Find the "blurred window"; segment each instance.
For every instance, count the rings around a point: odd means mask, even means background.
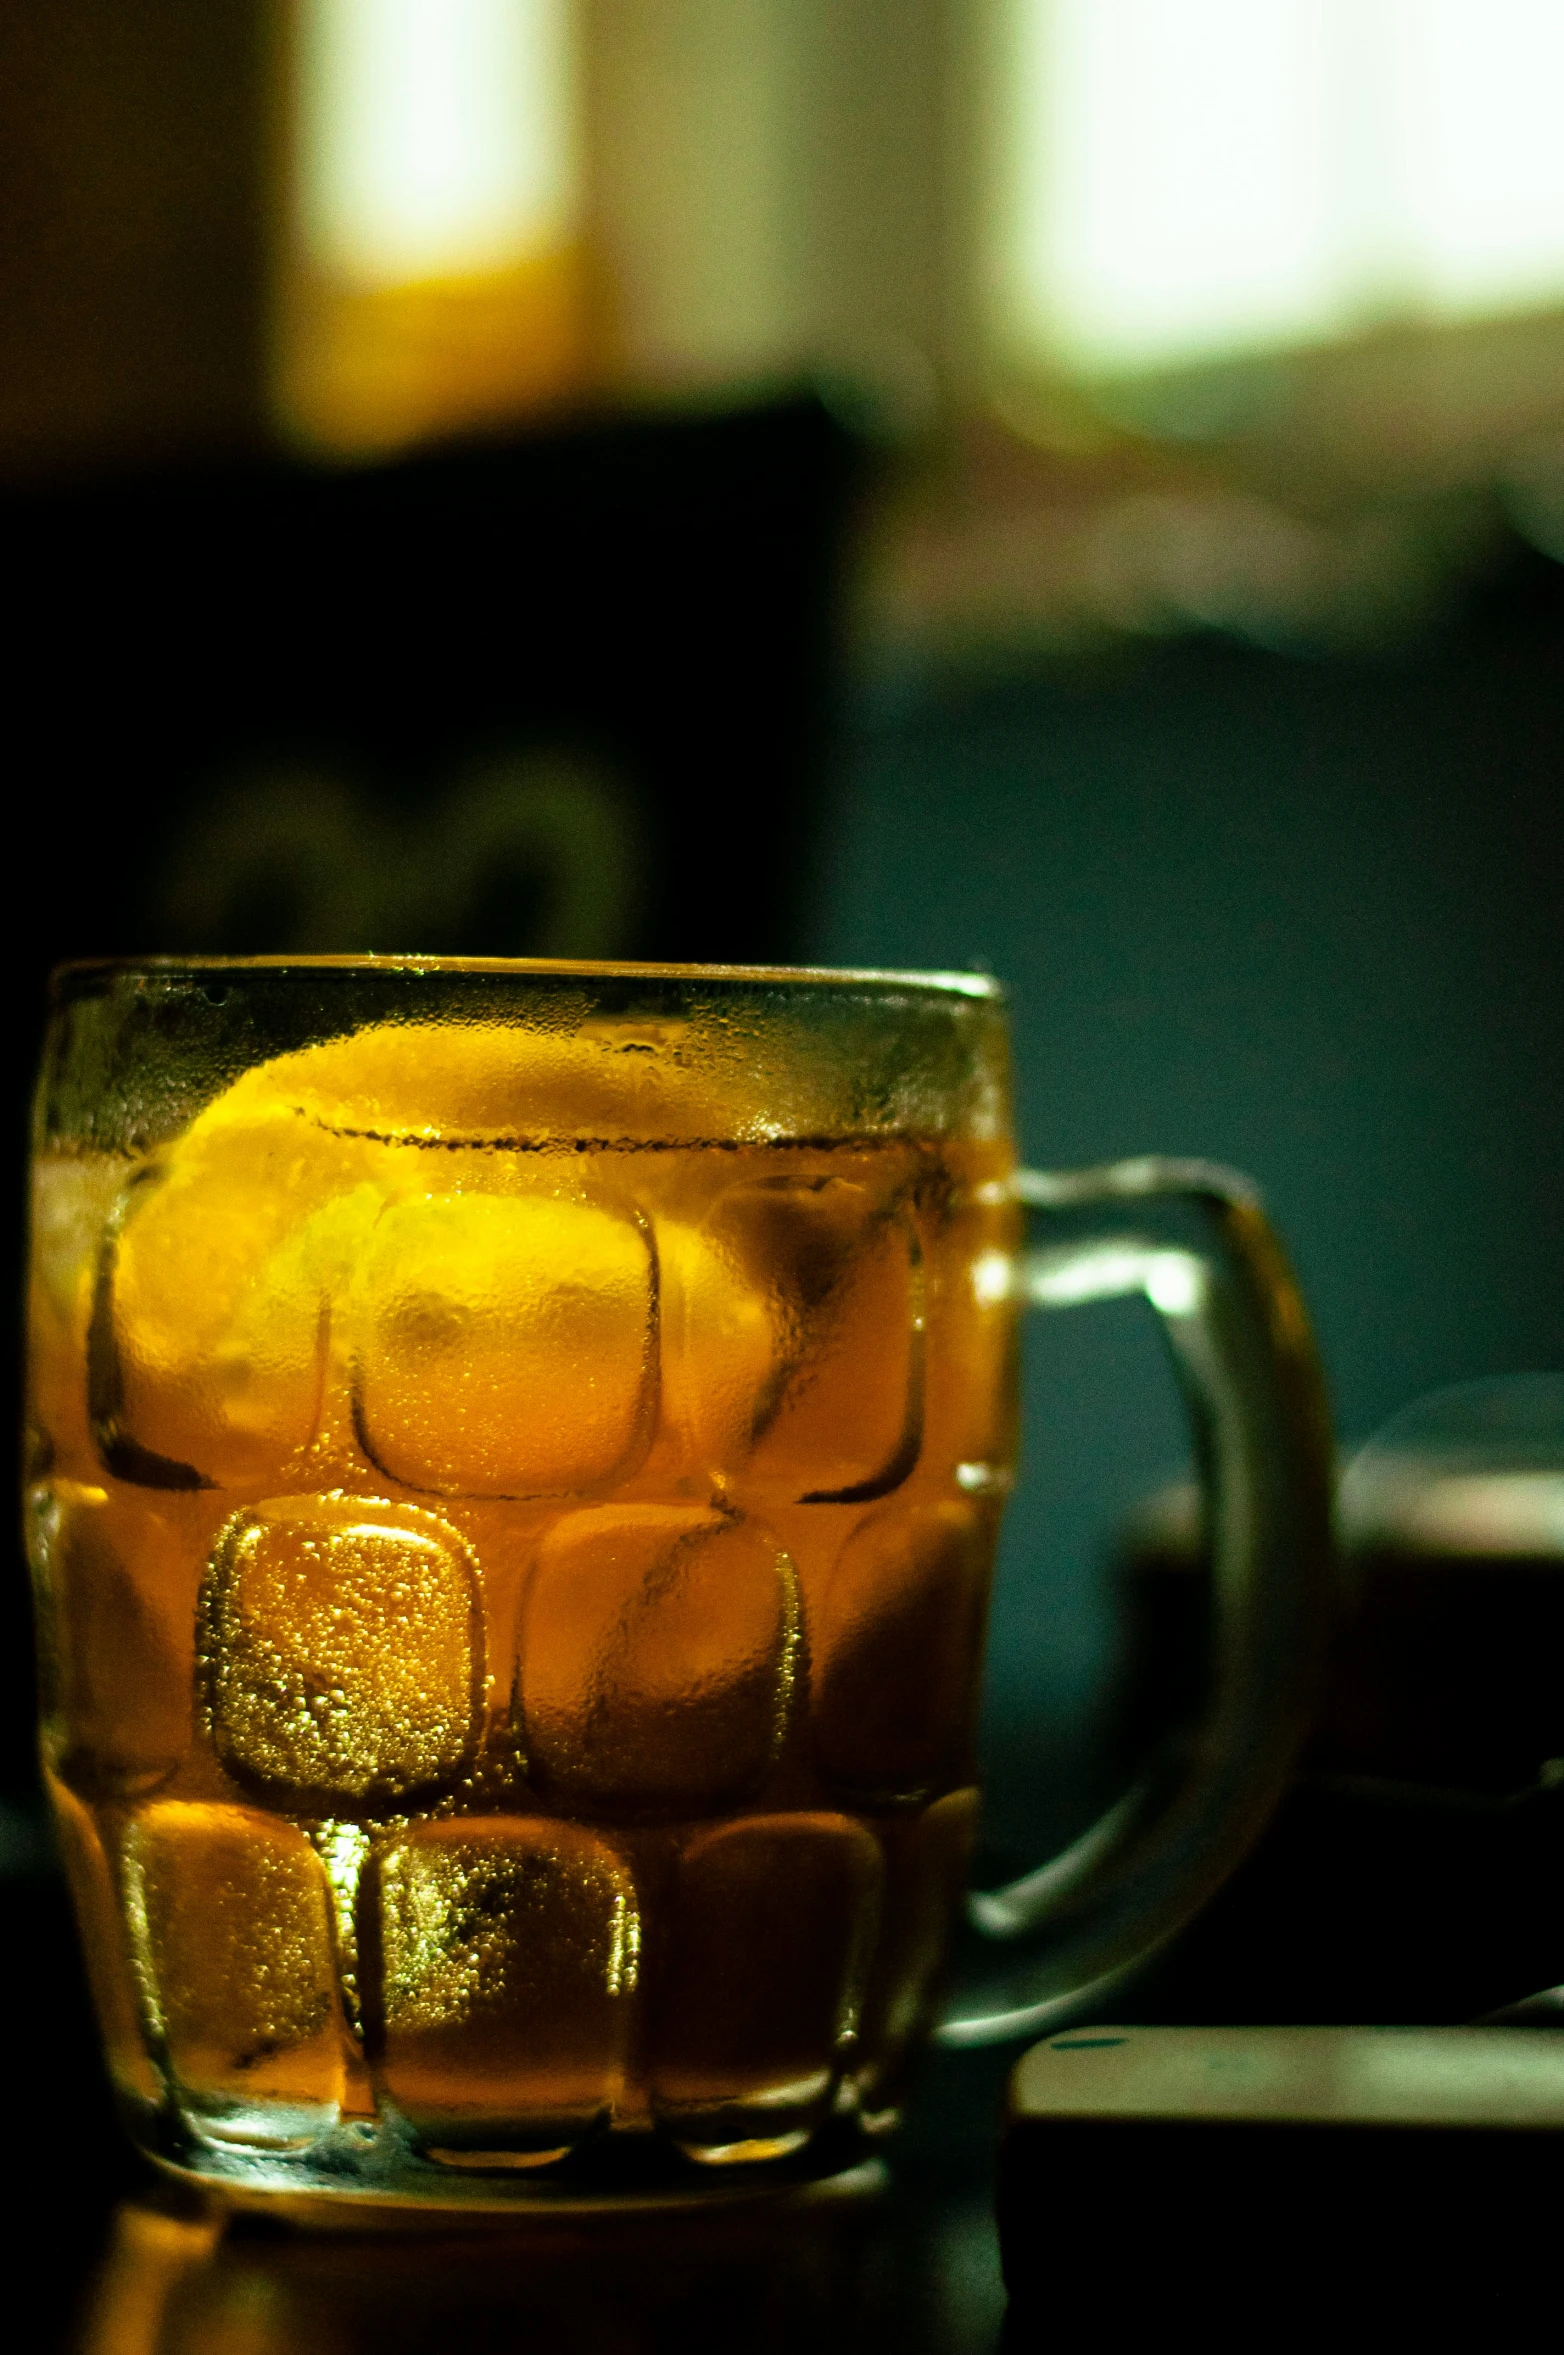
[[[304,0],[298,65],[300,82],[299,209],[306,247],[320,266],[379,285],[505,268],[569,240],[573,224],[575,185],[566,0]]]
[[[1001,0],[1001,49],[994,61],[999,201],[990,211],[989,318],[1003,348],[1068,375],[1109,377],[1335,340],[1380,322],[1475,319],[1564,301],[1564,7],[1559,0]]]
[[[576,390],[587,366],[587,302],[580,240],[579,133],[571,0],[295,0],[291,57],[290,174],[293,196],[278,318],[278,404],[284,420],[302,439],[344,449],[376,449],[457,427],[514,416]]]

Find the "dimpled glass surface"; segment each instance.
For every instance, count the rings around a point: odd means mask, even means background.
[[[44,1667],[44,1741],[121,2095],[149,2146],[196,2173],[387,2185],[574,2182],[609,2148],[689,2169],[785,2157],[843,2118],[886,2123],[934,2001],[973,1826],[971,1739],[993,1537],[1013,1450],[1013,1312],[994,1271],[1014,1244],[1002,1018],[982,985],[749,976],[254,966],[102,970],[65,978],[41,1091],[33,1218],[28,1516]]]

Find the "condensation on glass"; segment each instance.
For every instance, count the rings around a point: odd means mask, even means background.
[[[935,2001],[974,1824],[971,1748],[989,1570],[1014,1444],[1014,1304],[984,1273],[1015,1248],[1005,1037],[987,984],[358,964],[82,968],[61,978],[39,1103],[33,1212],[28,1517],[43,1661],[45,1758],[113,2072],[137,2138],[165,2162],[238,2183],[406,2190],[519,2172],[542,2187],[633,2162],[685,2168],[784,2157],[845,2122],[888,2123]]]

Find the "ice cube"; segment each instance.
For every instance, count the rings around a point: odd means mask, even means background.
[[[327,1882],[319,1859],[301,1831],[266,1814],[230,1805],[155,1800],[136,1817],[126,1841],[126,1869],[132,1929],[181,2104],[209,2132],[237,2141],[287,2145],[314,2138],[334,2122],[342,2095],[344,2045],[337,2000]]]
[[[483,1678],[483,1638],[476,1567],[460,1535],[432,1513],[335,1495],[278,1499],[234,1516],[218,1543],[202,1599],[201,1646],[214,1741],[223,1763],[240,1779],[263,1789],[326,1802],[336,1812],[372,1811],[450,1786],[466,1770],[476,1745]]]
[[[362,1178],[368,1147],[327,1136],[299,1116],[276,1111],[267,1117],[197,1124],[166,1157],[133,1180],[105,1247],[89,1346],[89,1385],[94,1426],[102,1459],[118,1477],[159,1487],[238,1486],[275,1481],[301,1458],[314,1433],[321,1403],[329,1298],[379,1207],[379,1197]]]
[[[701,1508],[606,1506],[565,1515],[543,1536],[526,1591],[521,1616],[519,1686],[528,1770],[542,1786],[575,1804],[650,1809],[713,1807],[752,1794],[780,1744],[794,1679],[797,1617],[792,1566],[774,1538],[754,1523]]]
[[[866,1498],[898,1486],[917,1460],[921,1428],[922,1374],[919,1254],[911,1222],[850,1179],[810,1178],[742,1182],[723,1195],[705,1222],[701,1240],[727,1272],[727,1280],[696,1282],[687,1291],[678,1343],[686,1357],[679,1381],[689,1404],[695,1454],[737,1495],[785,1501]],[[756,1303],[769,1327],[769,1353],[762,1372],[756,1345]]]
[[[551,2153],[576,2142],[613,2103],[622,2080],[637,1974],[640,1923],[630,1873],[610,1846],[577,1827],[556,1821],[471,1817],[418,1826],[382,1852],[378,1874],[379,1947],[383,1958],[383,2082],[387,2095],[430,2143],[444,2149]]]
[[[177,1509],[169,1514],[141,1494],[111,1496],[101,1488],[64,1479],[35,1489],[29,1497],[29,1548],[38,1592],[44,1740],[51,1760],[76,1788],[94,1795],[143,1795],[174,1771],[190,1744],[194,1658],[192,1557],[197,1564],[204,1549],[181,1524],[177,1508],[205,1500],[170,1500]]]
[[[895,1501],[878,1509],[852,1532],[809,1617],[816,1750],[827,1775],[859,1797],[885,1800],[915,1796],[962,1768],[975,1714],[993,1532],[992,1517],[958,1501],[911,1506]]]
[[[797,1813],[743,1818],[696,1835],[682,1852],[673,1895],[669,1942],[650,2039],[653,2108],[674,2138],[696,2158],[717,2161],[770,2155],[801,2142],[826,2114],[837,2072],[857,2022],[860,1997],[875,1935],[882,1867],[879,1846],[865,1829],[841,1814]]]
[[[593,1490],[625,1474],[647,1442],[655,1404],[655,1274],[649,1241],[635,1218],[575,1199],[450,1193],[403,1201],[388,1208],[374,1231],[359,1276],[356,1305],[356,1399],[363,1444],[386,1474],[417,1489],[475,1496],[532,1496]]]
[[[857,2082],[863,2109],[872,2116],[893,2106],[902,2091],[907,2066],[933,2020],[953,1932],[964,1892],[978,1817],[978,1792],[970,1788],[948,1793],[917,1814],[888,1817],[877,1826],[886,1866],[880,1933],[861,2014]]]

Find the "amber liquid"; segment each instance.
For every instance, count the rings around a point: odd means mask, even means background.
[[[974,1823],[971,1744],[992,1546],[1013,1443],[1007,1153],[907,1135],[768,1139],[688,1105],[669,1138],[615,1125],[563,1063],[520,1091],[532,1122],[508,1134],[485,1093],[485,1041],[428,1033],[419,1052],[456,1070],[436,1121],[410,1121],[368,1035],[262,1067],[143,1164],[78,1153],[39,1164],[34,1226],[32,1543],[45,1678],[45,1753],[117,2080],[166,2151],[307,2151],[345,2129],[393,2133],[431,2167],[549,2170],[615,2132],[713,2164],[798,2150],[830,2118],[888,2119],[935,1998]],[[370,1071],[367,1115],[317,1079]]]

